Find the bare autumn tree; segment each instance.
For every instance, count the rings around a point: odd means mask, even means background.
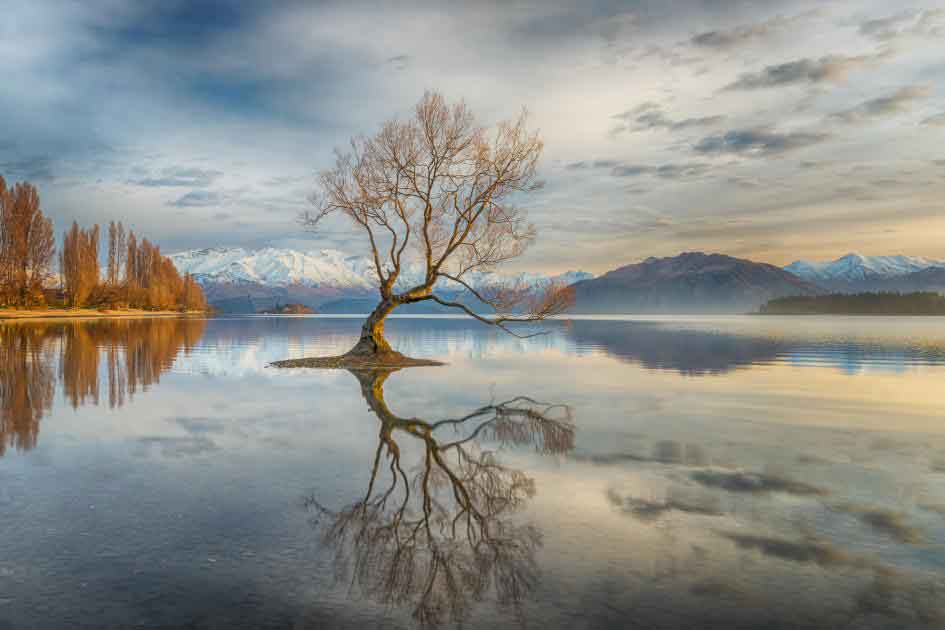
[[[205,296],[200,286],[188,272],[183,279],[182,288],[181,306],[184,311],[203,311],[207,309],[207,304]]]
[[[108,228],[107,272],[106,273],[108,285],[117,286],[120,266],[120,255],[119,234],[118,230],[119,226],[115,221],[110,221]]]
[[[126,234],[123,224],[120,220],[116,225],[115,232],[115,284],[118,283],[121,277],[125,259],[127,253]]]
[[[474,288],[468,279],[473,272],[488,271],[524,253],[537,232],[515,200],[540,186],[535,170],[544,145],[537,132],[528,130],[525,110],[516,120],[502,122],[492,131],[480,125],[463,101],[449,106],[439,93],[427,92],[417,105],[413,117],[405,121],[389,120],[374,137],[353,137],[348,152],[337,152],[335,166],[319,175],[313,210],[304,214],[303,223],[312,228],[326,216],[340,212],[366,236],[379,285],[380,302],[364,323],[359,340],[347,356],[368,357],[377,363],[398,362],[404,358],[392,350],[384,335],[384,319],[400,305],[428,301],[461,311],[483,323],[511,332],[510,324],[542,320],[563,311],[573,301],[568,287],[552,284],[539,291],[519,286],[498,286],[488,289]],[[490,313],[444,297],[436,290],[447,283],[464,289]],[[414,254],[422,261],[423,277],[415,284],[405,284],[401,276],[407,257]]]
[[[0,275],[0,280],[6,300],[23,306],[42,301],[42,291],[50,275],[50,269],[55,247],[51,220],[45,217],[41,209],[38,191],[34,186],[26,182],[16,184],[13,189],[7,189],[4,180],[0,176]]]
[[[14,249],[13,242],[12,216],[13,200],[12,192],[6,186],[5,180],[0,175],[0,303],[9,303],[14,301],[13,274],[14,265],[13,254]]]
[[[125,263],[125,282],[131,288],[137,286],[136,278],[137,278],[136,268],[137,256],[137,239],[133,229],[128,233],[127,241]]]
[[[98,224],[89,229],[80,229],[77,223],[73,222],[71,229],[64,234],[60,262],[60,268],[65,289],[69,296],[70,302],[73,308],[81,307],[98,284],[100,273],[98,256],[99,234]]]

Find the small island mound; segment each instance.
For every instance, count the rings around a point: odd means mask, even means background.
[[[273,315],[304,315],[315,314],[314,310],[303,304],[293,303],[281,305],[277,304],[273,308],[260,311],[260,314]]]
[[[770,300],[760,308],[760,314],[771,315],[857,315],[940,316],[945,315],[945,296],[934,292],[914,292],[910,293],[888,292],[865,292],[852,294],[837,293],[817,296],[790,296]]]
[[[349,353],[344,355],[283,360],[271,363],[270,367],[283,368],[311,368],[359,370],[387,370],[411,367],[436,366],[442,366],[447,364],[433,360],[408,357],[398,353],[380,357],[371,354],[355,355]]]

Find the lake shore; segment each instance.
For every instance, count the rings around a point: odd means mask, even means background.
[[[206,315],[204,311],[191,311],[187,312],[175,311],[155,311],[139,309],[107,309],[103,310],[91,309],[40,309],[28,310],[6,309],[0,308],[0,321],[15,320],[54,319],[83,319],[106,318],[136,318],[159,317],[172,317],[184,315]]]

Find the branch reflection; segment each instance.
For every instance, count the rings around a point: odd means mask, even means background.
[[[527,445],[544,454],[563,454],[574,448],[574,426],[570,407],[519,397],[482,406],[462,417],[431,422],[418,418],[403,418],[392,412],[385,400],[383,386],[392,371],[354,372],[368,406],[381,423],[368,486],[363,498],[335,513],[313,498],[307,501],[325,546],[333,548],[337,579],[349,578],[365,597],[387,606],[408,607],[415,621],[425,627],[466,620],[473,603],[489,598],[521,619],[523,600],[537,584],[539,571],[534,557],[543,537],[536,526],[516,518],[516,514],[536,492],[534,480],[523,472],[500,463],[497,450],[510,445]],[[404,465],[407,447],[416,447],[419,463],[408,471]]]

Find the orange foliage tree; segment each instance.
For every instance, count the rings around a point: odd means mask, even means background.
[[[17,306],[28,306],[43,302],[43,289],[50,276],[50,267],[54,254],[54,240],[52,223],[41,211],[38,190],[28,182],[18,183],[11,189],[7,188],[5,180],[0,176],[0,302]]]

